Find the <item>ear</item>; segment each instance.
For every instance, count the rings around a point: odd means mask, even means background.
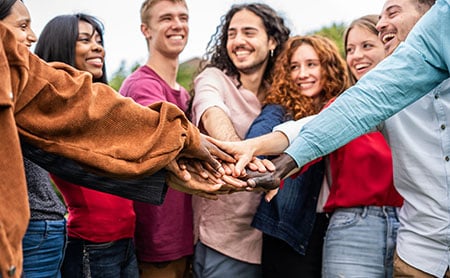
[[[149,27],[148,28],[147,24],[141,23],[140,27],[141,31],[141,32],[147,40],[150,40],[151,38],[151,31]]]
[[[278,44],[273,37],[270,37],[269,40],[268,44],[269,48],[269,50],[273,51],[277,48]]]

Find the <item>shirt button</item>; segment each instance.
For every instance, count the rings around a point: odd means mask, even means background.
[[[13,276],[15,275],[16,270],[16,266],[11,266],[8,270],[7,272],[8,276],[12,277]]]
[[[447,155],[445,158],[445,160],[448,162],[450,159]]]
[[[439,127],[443,130],[445,130],[446,127],[445,124],[443,124]]]
[[[437,93],[434,97],[435,99],[439,99],[439,95]]]

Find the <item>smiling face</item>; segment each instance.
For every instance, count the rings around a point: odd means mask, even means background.
[[[387,0],[384,5],[377,27],[381,41],[384,43],[387,56],[391,54],[401,42],[405,40],[410,31],[423,14],[424,13],[419,11],[419,5],[417,0]]]
[[[356,25],[348,32],[347,38],[346,53],[346,60],[351,72],[358,81],[365,73],[366,73],[377,65],[385,56],[385,52],[383,44],[380,40],[377,35],[371,32],[366,28]]]
[[[243,74],[250,74],[257,71],[265,69],[268,59],[270,50],[276,49],[276,44],[273,39],[269,38],[265,29],[265,27],[261,18],[252,12],[244,9],[234,14],[230,22],[228,29],[227,49],[227,53],[236,68]]]
[[[30,47],[37,39],[34,33],[31,28],[31,18],[28,10],[25,6],[21,1],[17,0],[13,6],[11,7],[11,11],[9,15],[5,17],[2,21],[14,34],[18,42]]]
[[[79,31],[78,38],[76,43],[75,52],[75,66],[77,69],[89,72],[96,78],[101,78],[103,74],[103,66],[105,54],[100,34],[96,31],[94,29],[92,25],[84,21],[79,21],[78,25]]]
[[[147,40],[152,53],[159,53],[164,56],[176,58],[182,52],[186,45],[188,40],[189,28],[188,23],[189,19],[188,10],[185,4],[181,2],[164,1],[160,1],[153,6],[147,11],[151,14],[147,17],[149,22],[143,22],[141,25],[141,32],[143,33]]]
[[[304,43],[297,48],[293,54],[291,58],[290,65],[290,74],[292,79],[299,89],[301,94],[305,96],[313,98],[319,95],[323,88],[321,68],[320,60],[317,53],[311,45]]]

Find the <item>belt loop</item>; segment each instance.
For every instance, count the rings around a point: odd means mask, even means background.
[[[361,207],[363,208],[361,215],[362,218],[365,218],[367,216],[368,212],[368,206]]]
[[[44,235],[43,233],[44,238],[47,238],[49,231],[49,224],[47,220],[44,220]]]

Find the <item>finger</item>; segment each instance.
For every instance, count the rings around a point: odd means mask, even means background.
[[[222,164],[222,168],[223,167],[225,171],[225,175],[232,175],[234,171],[234,164],[227,163],[223,162]]]
[[[199,175],[205,179],[208,179],[209,175],[208,176],[208,171],[204,169],[203,164],[200,162],[196,160],[192,160],[191,163],[192,166]]]
[[[255,157],[252,161],[253,165],[254,163],[257,169],[256,170],[261,173],[265,173],[267,170],[264,165],[260,159]]]
[[[276,168],[274,164],[269,160],[267,159],[263,159],[262,162],[264,166],[267,170],[272,172],[276,170]]]
[[[185,181],[189,181],[191,177],[190,173],[186,170],[181,168],[176,160],[172,160],[165,168],[169,171],[173,173],[178,179]]]
[[[228,185],[229,185],[235,188],[243,188],[247,186],[247,182],[244,181],[233,177],[232,176],[224,175],[221,179]]]
[[[233,175],[233,176],[237,177],[241,176],[244,172],[245,167],[248,165],[252,158],[253,157],[249,157],[243,156],[239,158],[235,165],[235,169]]]
[[[277,188],[278,189],[271,190],[267,192],[264,198],[266,202],[270,202],[278,193],[279,189]]]

